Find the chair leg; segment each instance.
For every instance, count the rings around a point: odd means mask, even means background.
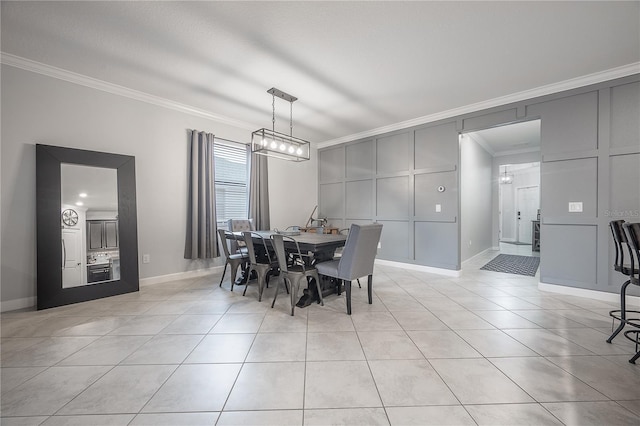
[[[272,308],[274,307],[275,303],[278,293],[280,286],[280,282],[285,280],[283,276],[281,276],[280,279],[278,279],[274,296],[271,307]],[[286,286],[286,281],[285,284]]]
[[[296,277],[292,280],[290,280],[291,288],[290,296],[291,306],[291,316],[294,316],[294,311],[297,301],[295,300],[298,293],[300,278],[301,277]]]
[[[369,304],[372,304],[372,275],[368,275],[368,282],[367,286],[368,296],[368,300]]]
[[[347,280],[344,280],[344,282],[346,298],[347,311],[348,315],[351,315],[352,310],[351,309],[351,281]]]
[[[257,273],[258,289],[259,294],[258,295],[258,301],[261,302],[262,297],[264,289],[264,287],[266,279],[264,271],[258,270],[255,272]]]
[[[320,306],[324,306],[322,291],[318,277],[312,277],[316,283],[316,287],[318,292],[319,298],[319,303],[322,305]]]
[[[239,265],[235,264],[234,266],[232,263],[230,271],[231,277],[230,275],[231,283],[231,287],[230,291],[233,291],[234,286],[237,275],[237,269]]]
[[[247,280],[244,291],[243,292],[243,296],[247,295],[246,294],[246,292],[249,286],[249,280]],[[250,267],[247,272],[248,275],[250,275],[252,270],[252,268]]]
[[[612,341],[622,330],[626,324],[626,290],[629,284],[630,284],[630,280],[628,280],[622,285],[620,293],[621,300],[620,304],[621,308],[620,315],[621,320],[619,325],[617,329],[613,332],[607,340],[606,339],[607,343],[612,343]]]
[[[220,287],[222,287],[222,283],[225,275],[228,264],[228,262],[225,262],[225,263],[224,267],[223,272],[219,286]]]

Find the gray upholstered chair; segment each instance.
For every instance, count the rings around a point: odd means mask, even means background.
[[[341,257],[327,262],[321,262],[316,265],[319,274],[335,278],[344,282],[346,296],[347,314],[351,315],[351,281],[360,277],[368,276],[368,298],[369,304],[372,304],[372,278],[374,262],[382,229],[382,224],[373,223],[375,224],[363,225],[352,224]]]
[[[234,232],[238,232],[255,231],[255,227],[253,223],[253,219],[229,219],[227,223],[227,227],[229,231]],[[233,254],[237,252],[241,252],[247,256],[247,252],[244,240],[240,238],[238,241],[231,241],[230,252]]]
[[[302,262],[296,262],[291,266],[287,266],[287,256],[284,247],[284,239],[294,242],[297,249],[297,255],[300,260],[302,257],[299,246],[296,240],[290,237],[284,236],[280,234],[272,234],[271,237],[272,244],[275,250],[280,269],[280,274],[286,287],[288,281],[290,289],[291,313],[293,317],[297,296],[301,281],[308,283],[308,278],[314,278],[319,295],[320,302],[324,307],[320,285],[318,273],[314,266],[307,266]],[[272,304],[272,308],[274,307],[280,285],[279,279]]]
[[[223,272],[219,286],[221,287],[226,271],[228,264],[231,268],[231,290],[232,292],[236,278],[238,268],[250,261],[248,255],[241,253],[237,253],[231,254],[229,249],[228,240],[230,242],[237,241],[237,236],[230,232],[222,229],[218,230],[220,242],[226,258]]]
[[[269,279],[270,275],[279,267],[277,259],[273,259],[268,249],[263,237],[259,234],[245,231],[243,233],[243,239],[246,245],[249,259],[249,267],[247,271],[248,277],[251,277],[252,270],[256,272],[258,287],[258,300],[261,301],[265,284],[268,288]],[[253,238],[259,239],[262,243],[262,249],[265,256],[264,262],[258,262],[258,257],[253,242]],[[245,295],[250,281],[249,279],[246,284],[243,296]]]

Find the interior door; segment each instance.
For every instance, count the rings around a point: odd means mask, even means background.
[[[532,186],[517,188],[517,194],[516,203],[518,223],[518,242],[528,244],[532,243],[532,221],[537,219],[537,211],[539,207],[539,186]]]
[[[82,272],[82,258],[81,233],[79,229],[65,228],[62,232],[63,278],[63,288],[77,287],[83,285]]]

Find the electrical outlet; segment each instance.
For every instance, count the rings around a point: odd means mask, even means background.
[[[441,204],[436,204],[435,207],[435,212],[441,212]]]
[[[150,263],[150,254],[143,254],[142,262],[145,264]]]
[[[568,207],[569,212],[583,212],[583,203],[581,202],[569,202]]]

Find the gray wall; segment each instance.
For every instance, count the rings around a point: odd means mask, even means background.
[[[469,135],[464,135],[460,141],[460,191],[461,261],[464,261],[492,247],[492,230],[490,225],[492,221],[492,163],[493,157]]]
[[[348,221],[344,205],[354,192],[345,190],[353,164],[344,161],[346,149],[355,144],[368,143],[372,150],[368,184],[360,188],[370,192],[371,216],[367,218],[385,223],[381,258],[459,270],[461,229],[458,225],[461,208],[455,200],[446,198],[458,191],[459,169],[457,159],[459,154],[458,133],[472,131],[522,121],[541,119],[541,282],[611,292],[619,292],[621,276],[610,271],[613,251],[608,224],[612,218],[640,221],[640,74],[632,76],[490,109],[375,137],[368,141],[357,141],[319,150],[319,201],[322,211],[329,206],[334,219]],[[584,210],[580,213],[568,213],[569,201],[583,201]],[[436,215],[427,208],[437,201],[443,201],[443,214]],[[443,194],[434,193],[433,188],[446,182],[448,190]],[[410,206],[408,219],[400,217],[406,203]]]
[[[358,141],[319,151],[318,169],[319,183],[319,213],[335,226],[348,227],[352,223],[364,223],[374,221],[384,224],[378,258],[450,269],[459,269],[458,206],[458,135],[453,121],[383,135],[375,138]],[[435,204],[442,205],[442,212],[435,213]],[[443,193],[437,191],[440,185],[447,187]]]
[[[145,253],[151,254],[151,263],[145,264],[139,261],[141,278],[157,277],[216,266],[221,262],[189,261],[183,259],[186,212],[187,165],[188,142],[187,128],[211,132],[222,138],[249,142],[250,130],[237,128],[211,120],[183,113],[8,66],[2,64],[1,195],[1,244],[2,260],[0,296],[3,310],[33,305],[36,296],[35,161],[35,144],[39,143],[136,156],[136,172],[139,256]],[[316,202],[316,168],[314,163],[290,163],[277,160],[270,163],[271,212],[272,226],[289,225],[294,218],[296,223],[303,223]],[[302,205],[299,209],[281,209],[291,201],[289,189],[295,190]],[[292,173],[300,178],[298,183],[290,183]]]

